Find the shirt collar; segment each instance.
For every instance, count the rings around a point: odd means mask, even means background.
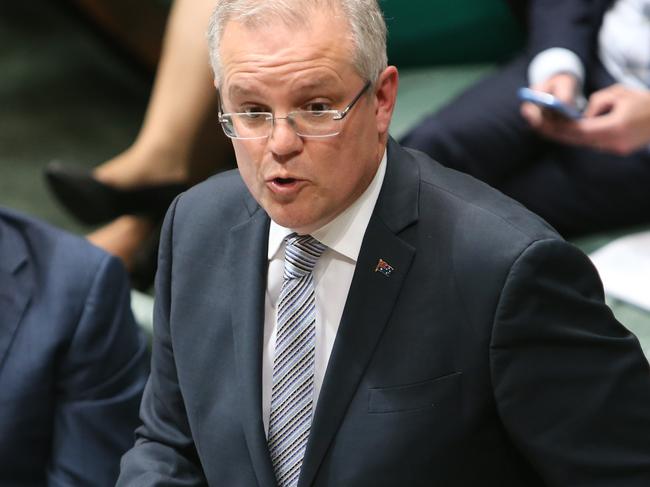
[[[351,205],[331,221],[311,234],[311,235],[329,248],[355,262],[358,257],[365,232],[380,192],[385,174],[387,157],[385,150],[380,164],[373,179],[362,195]],[[285,237],[294,231],[279,225],[271,220],[269,231],[268,252],[267,256],[269,260],[273,259],[278,253],[282,247]]]

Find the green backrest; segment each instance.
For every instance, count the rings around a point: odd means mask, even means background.
[[[503,61],[520,48],[523,42],[523,33],[504,0],[380,0],[380,4],[384,12],[389,32],[388,45],[389,62],[399,67],[465,63],[479,63]]]

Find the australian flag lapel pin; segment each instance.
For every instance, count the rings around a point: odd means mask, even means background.
[[[392,266],[382,259],[379,259],[379,260],[375,268],[374,272],[378,272],[382,274],[386,277],[390,277],[394,269]]]

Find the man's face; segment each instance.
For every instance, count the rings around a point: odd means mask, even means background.
[[[342,122],[341,131],[338,135],[325,138],[300,138],[286,120],[277,120],[272,135],[268,138],[249,140],[233,140],[238,166],[243,179],[253,196],[276,223],[303,233],[309,233],[329,222],[357,199],[367,187],[374,176],[384,150],[394,97],[387,103],[380,87],[375,91],[371,88],[355,105]],[[303,28],[290,28],[279,22],[253,29],[234,21],[228,23],[224,31],[220,51],[222,66],[221,94],[224,112],[267,111],[280,118],[295,110],[344,109],[367,82],[358,75],[352,65],[352,43],[347,39],[348,23],[328,13],[315,14],[313,25]],[[393,77],[396,91],[396,70]]]

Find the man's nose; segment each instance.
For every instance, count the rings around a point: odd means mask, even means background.
[[[275,117],[271,134],[268,142],[270,150],[277,155],[284,156],[299,151],[302,147],[303,142],[301,137],[297,134],[291,120],[286,117]]]

